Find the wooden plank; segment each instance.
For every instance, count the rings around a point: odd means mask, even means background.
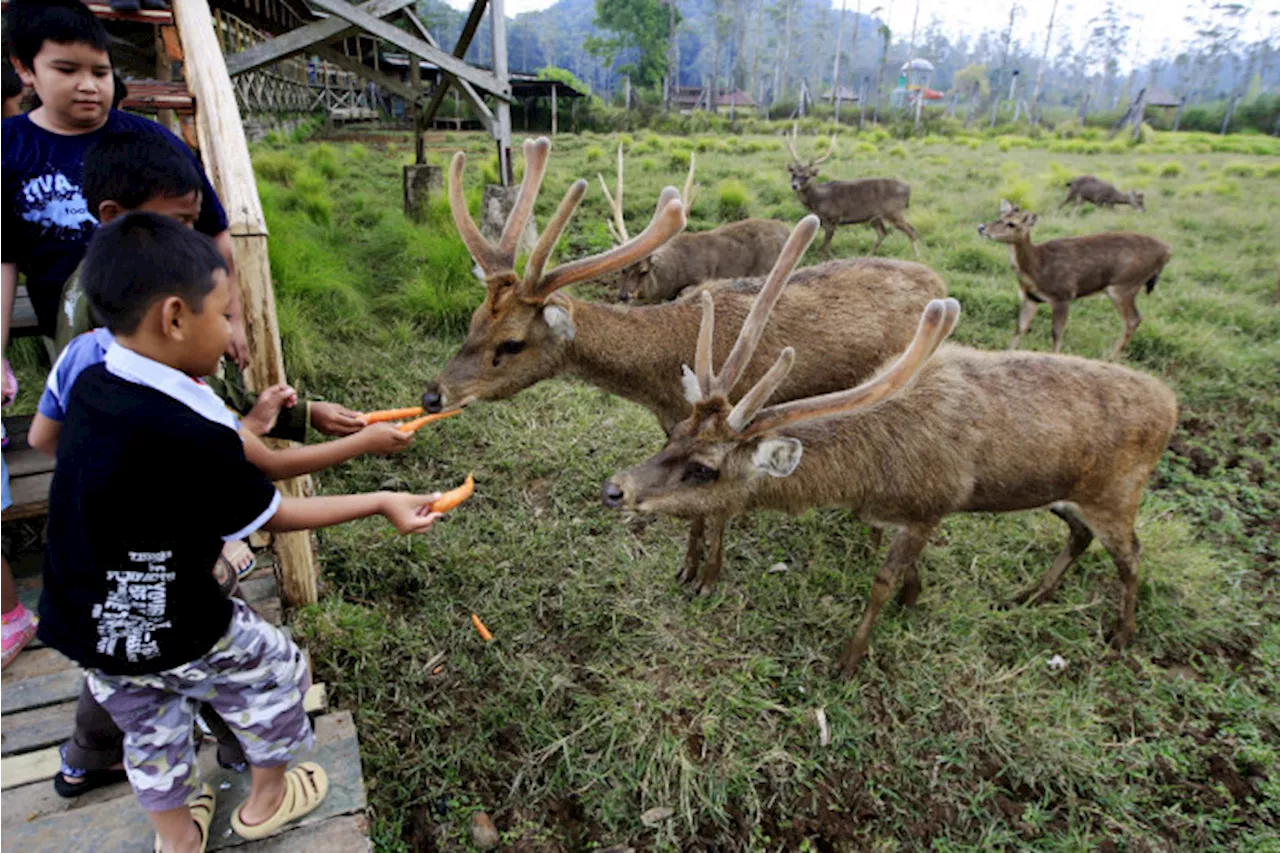
[[[457,41],[453,51],[455,57],[462,58],[468,49],[481,20],[487,4],[487,0],[474,0],[471,10]],[[438,87],[424,113],[424,124],[429,124],[434,118],[449,88],[447,84]]]
[[[12,321],[10,327],[10,337],[16,337],[38,334],[38,321],[29,295],[25,285],[18,287],[15,296]]]
[[[5,715],[0,733],[0,756],[10,756],[60,744],[70,736],[73,730],[76,702],[72,701],[49,707]]]
[[[5,462],[11,480],[33,475],[43,474],[52,472],[54,465],[53,458],[31,447],[27,447],[15,452],[10,449],[5,449]]]
[[[80,691],[83,672],[77,668],[32,677],[6,684],[0,694],[0,713],[6,715],[75,699]]]
[[[0,520],[7,522],[46,515],[48,511],[48,495],[53,476],[51,472],[11,481],[11,496],[13,504],[0,515]]]
[[[169,11],[155,10],[141,10],[137,12],[117,12],[105,3],[85,3],[96,17],[106,20],[123,21],[155,25],[161,25],[172,22],[172,15]],[[5,0],[0,3],[0,9],[7,9],[9,3]]]
[[[260,841],[250,843],[234,848],[239,853],[293,853],[304,850],[308,853],[359,853],[373,849],[368,834],[368,820],[362,813],[332,817],[318,823],[285,832]]]
[[[308,50],[313,46],[335,40],[357,32],[359,28],[340,18],[333,17],[308,24],[228,56],[225,61],[230,76],[237,76]],[[358,8],[376,17],[385,17],[413,4],[414,0],[371,0]]]
[[[165,56],[169,62],[180,62],[184,61],[184,55],[179,37],[176,28],[171,25],[160,27],[160,34]]]
[[[359,63],[353,58],[333,48],[326,46],[317,46],[311,50],[317,56],[338,66],[361,75],[385,89],[399,95],[409,101],[424,101],[426,97],[425,93],[389,75],[376,71]]]
[[[441,68],[506,102],[510,102],[511,92],[509,81],[500,74],[479,69],[420,39],[341,0],[310,0],[311,5],[343,18],[363,29],[367,32],[406,51],[410,54],[434,63]]]
[[[3,672],[3,689],[7,690],[10,685],[29,678],[48,675],[77,668],[78,665],[54,649],[48,647],[33,649],[28,646]]]
[[[446,81],[441,90],[450,85],[455,86],[467,99],[472,108],[478,113],[482,125],[492,134],[494,127],[494,116],[481,97],[469,83],[447,72],[443,72]],[[441,47],[426,27],[411,9],[406,9],[400,14],[419,32],[420,36],[435,48]]]
[[[96,853],[135,853],[153,837],[149,820],[132,798],[121,798],[46,814],[31,820],[4,824],[5,849],[36,851],[92,850]],[[361,814],[366,806],[356,731],[349,711],[320,717],[316,722],[317,749],[307,757],[324,767],[330,779],[330,792],[319,808],[302,819],[288,835],[304,827],[320,825],[337,816]],[[213,785],[218,798],[207,850],[227,849],[287,850],[299,847],[248,847],[244,840],[229,830],[229,815],[248,795],[250,775],[231,773],[215,766],[204,773],[207,759],[201,755],[202,776]],[[49,800],[40,800],[38,791],[22,792],[25,797],[14,797],[11,805],[7,791],[3,810],[31,814]],[[4,759],[6,784],[10,759]]]

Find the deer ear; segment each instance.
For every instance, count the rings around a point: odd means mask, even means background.
[[[1008,200],[1002,198],[1000,201],[1000,214],[1003,216],[1008,214],[1016,208]]]
[[[542,311],[543,319],[554,334],[563,341],[572,341],[576,334],[576,327],[567,309],[558,305],[548,305]]]
[[[682,365],[682,375],[681,379],[683,391],[686,400],[691,404],[695,405],[703,400],[703,393],[700,382],[692,369],[687,365]]]
[[[1035,226],[1038,220],[1038,216],[1033,213],[1028,213],[1024,221],[1027,228],[1031,228]]]
[[[776,478],[781,478],[791,475],[799,465],[803,450],[802,443],[796,438],[770,438],[759,441],[752,458],[752,463],[756,470]]]

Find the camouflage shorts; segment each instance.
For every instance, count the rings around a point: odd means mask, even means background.
[[[128,778],[144,810],[161,811],[179,807],[197,792],[200,782],[192,730],[200,701],[211,705],[240,740],[249,764],[261,767],[279,766],[314,746],[313,732],[303,707],[303,696],[310,682],[303,653],[280,629],[264,621],[243,602],[233,599],[233,618],[226,634],[200,659],[160,673],[138,676],[115,676],[90,669],[88,683],[94,697],[124,732],[124,760]]]

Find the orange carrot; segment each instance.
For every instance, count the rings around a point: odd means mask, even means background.
[[[397,427],[400,431],[408,433],[416,432],[420,428],[429,423],[447,418],[461,413],[462,409],[454,409],[447,411],[423,416],[414,420],[399,424]]]
[[[474,476],[470,473],[462,485],[441,495],[430,507],[430,512],[437,513],[445,513],[456,507],[474,494]]]
[[[482,639],[486,642],[493,641],[494,637],[477,615],[473,613],[471,617],[472,622],[476,630]]]
[[[406,418],[417,417],[423,413],[423,407],[415,407],[381,410],[368,412],[361,415],[361,420],[367,425],[380,422],[400,420]]]

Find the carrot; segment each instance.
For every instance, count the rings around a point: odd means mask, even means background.
[[[493,641],[494,637],[477,615],[473,613],[471,617],[472,622],[481,639],[487,642]]]
[[[474,476],[470,473],[462,485],[441,495],[430,507],[430,512],[437,513],[444,513],[453,509],[473,495],[474,491]]]
[[[461,413],[462,409],[454,409],[447,411],[423,416],[414,420],[400,424],[396,427],[402,432],[411,433],[415,432],[423,426],[429,423],[447,418]]]
[[[417,417],[423,413],[423,407],[415,407],[381,410],[368,412],[361,415],[361,420],[367,425],[380,422],[400,420],[406,418]]]

